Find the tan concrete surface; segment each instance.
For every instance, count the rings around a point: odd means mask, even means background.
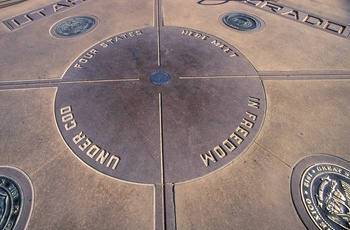
[[[0,11],[0,16],[1,20],[2,20],[25,13],[31,11],[35,10],[50,4],[58,2],[59,1],[53,0],[44,0],[46,1],[38,0],[28,0],[24,2],[10,7],[7,7]]]
[[[303,11],[308,12],[313,12],[314,14],[321,15],[327,18],[340,22],[348,24],[350,23],[350,5],[349,1],[345,0],[330,1],[326,0],[308,0],[300,2],[301,1],[293,0],[280,0],[276,2],[278,3],[299,9],[303,9]]]
[[[28,229],[90,229],[94,228],[103,229],[151,229],[153,225],[153,190],[152,186],[135,185],[123,182],[104,176],[85,166],[69,151],[59,135],[54,121],[53,108],[53,100],[56,89],[45,89],[0,91],[0,100],[1,108],[0,115],[2,121],[0,136],[1,165],[10,165],[21,169],[27,173],[33,182],[35,195],[34,209]],[[16,111],[16,113],[9,115],[9,111]]]
[[[301,158],[307,155],[319,153],[334,154],[345,159],[350,160],[349,150],[349,143],[346,137],[349,133],[350,123],[348,116],[350,110],[347,105],[349,100],[350,86],[350,81],[344,80],[297,81],[265,81],[264,85],[267,93],[268,105],[264,127],[256,141],[263,147],[275,155],[287,164],[292,166]]]
[[[102,4],[95,1],[92,1],[78,6],[40,20],[34,23],[28,25],[22,29],[18,29],[11,32],[6,28],[3,28],[3,37],[0,41],[0,46],[7,48],[0,55],[3,64],[0,70],[0,79],[4,81],[32,80],[39,79],[54,79],[61,78],[64,72],[69,66],[77,57],[87,49],[96,43],[110,36],[133,29],[153,26],[153,6],[152,1],[146,1],[141,4],[135,1],[113,2],[110,4]],[[77,15],[94,15],[99,18],[101,24],[108,24],[109,26],[101,26],[97,28],[89,34],[69,39],[57,39],[50,34],[50,29],[55,23],[64,18]],[[129,11],[138,12],[141,16],[136,16]],[[31,57],[35,56],[35,62]],[[48,1],[47,5],[51,4]]]
[[[273,14],[240,2],[230,2],[220,5],[196,5],[194,1],[168,0],[163,2],[164,12],[164,21],[165,25],[169,25],[195,28],[201,31],[217,36],[231,44],[241,51],[251,62],[258,71],[290,71],[313,70],[349,70],[350,62],[348,55],[350,47],[348,40],[323,32],[311,27],[282,17],[276,14]],[[233,11],[247,13],[260,17],[267,25],[263,30],[249,34],[235,31],[220,24],[218,19],[220,15]],[[180,11],[182,17],[177,17]]]
[[[34,188],[34,205],[27,229],[163,229],[162,218],[172,219],[176,229],[305,229],[293,204],[290,191],[290,179],[293,166],[304,157],[320,153],[329,154],[350,161],[349,139],[350,129],[350,57],[350,40],[236,1],[210,6],[199,5],[196,0],[160,0],[164,25],[190,28],[218,37],[239,50],[255,67],[258,76],[273,75],[270,79],[262,77],[267,103],[264,123],[257,137],[243,154],[224,168],[204,177],[174,185],[174,201],[167,209],[173,209],[174,221],[169,213],[164,218],[158,208],[165,204],[155,196],[161,185],[137,184],[118,180],[100,173],[83,163],[66,145],[57,127],[54,111],[55,96],[60,79],[74,60],[90,47],[107,38],[127,31],[154,26],[157,1],[151,0],[111,1],[90,0],[80,5],[11,31],[0,22],[0,166],[12,166],[22,169],[31,178]],[[350,21],[350,3],[346,0],[331,1],[325,0],[310,0],[303,2],[292,0],[279,0],[278,3],[349,25]],[[99,18],[99,26],[90,33],[70,39],[57,39],[50,34],[50,28],[61,19],[77,15],[93,15]],[[262,30],[250,33],[237,32],[222,25],[219,21],[221,14],[233,11],[248,13],[262,19],[266,25]],[[58,2],[54,0],[30,0],[23,3],[0,10],[0,21]],[[53,83],[41,85],[37,80],[57,80]],[[293,80],[282,80],[297,74],[303,77]],[[27,85],[27,80],[34,81],[39,84]]]
[[[175,190],[176,194],[177,219],[178,229],[278,229],[303,229],[303,225],[294,210],[293,205],[288,197],[289,195],[289,184],[290,168],[283,162],[279,159],[263,149],[255,143],[244,155],[230,165],[218,172],[214,174],[193,182],[178,185]]]

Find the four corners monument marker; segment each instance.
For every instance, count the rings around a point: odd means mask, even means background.
[[[313,8],[306,4],[305,11],[292,1],[271,2],[267,1],[145,1],[141,3],[108,1],[100,2],[89,0],[48,2],[44,5],[34,0],[7,7],[12,11],[1,11],[0,41],[7,45],[9,40],[32,37],[41,33],[41,39],[28,39],[13,46],[23,55],[11,51],[12,47],[4,48],[3,67],[0,71],[0,92],[2,112],[0,190],[0,228],[5,229],[88,229],[98,227],[104,229],[209,229],[275,228],[300,229],[348,229],[350,206],[349,154],[345,137],[331,141],[350,125],[343,117],[350,111],[346,103],[349,96],[349,60],[345,58],[349,50],[349,31],[348,18],[342,14],[333,20],[334,12],[349,13],[341,4],[320,3],[321,14],[309,13]],[[42,56],[44,49],[55,55],[55,63]],[[128,9],[137,11],[140,16],[130,18]],[[292,39],[289,28],[293,28],[300,35]],[[330,115],[344,121],[339,124],[329,120]],[[17,67],[22,57],[32,60]],[[252,201],[255,206],[257,215],[250,215]],[[279,45],[285,49],[283,53],[271,48]],[[331,58],[319,58],[325,51]],[[292,53],[299,53],[299,58],[292,57]],[[318,43],[310,45],[316,36]],[[274,45],[267,43],[273,37]],[[8,145],[14,139],[16,144]],[[270,221],[277,218],[279,223]]]

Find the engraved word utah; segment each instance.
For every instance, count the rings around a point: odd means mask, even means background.
[[[30,24],[39,20],[47,17],[64,11],[74,7],[80,4],[92,0],[62,0],[60,1],[43,7],[14,17],[2,22],[11,30],[14,30]]]

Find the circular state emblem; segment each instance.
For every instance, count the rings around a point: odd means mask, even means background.
[[[224,24],[225,25],[236,30],[243,31],[251,31],[259,29],[262,25],[262,24],[259,19],[253,16],[247,14],[241,13],[227,13],[222,16],[222,20]]]
[[[28,177],[23,172],[18,169],[10,167],[0,167],[0,229],[10,230],[15,229],[25,229],[31,212],[33,201],[33,188],[31,183]]]
[[[6,177],[0,176],[0,229],[12,229],[15,225],[19,216],[22,207],[23,195],[21,191],[20,187],[18,183],[12,179]]]
[[[315,225],[320,229],[350,229],[350,164],[347,162],[340,159],[327,156],[323,156],[324,160],[322,163],[315,163],[310,165],[302,172],[299,185],[300,189],[299,191],[301,204],[306,212],[308,218],[312,220],[314,227]],[[299,213],[307,227],[311,229],[309,221],[305,221],[305,216],[301,211],[299,206]],[[301,164],[305,164],[306,161],[310,161],[310,157]],[[294,199],[294,202],[298,204],[298,201]],[[296,186],[292,184],[292,188]],[[297,197],[294,194],[293,198]]]
[[[92,30],[96,27],[98,20],[96,17],[90,16],[78,16],[74,17],[71,17],[63,20],[57,23],[53,26],[51,30],[51,34],[56,37],[62,38],[73,37],[84,34]]]

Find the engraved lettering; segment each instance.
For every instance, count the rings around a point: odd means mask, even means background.
[[[113,166],[112,169],[115,169],[117,166],[120,160],[120,158],[116,156],[112,155],[106,166],[109,167],[110,167],[111,163],[112,165],[113,159],[115,161]]]
[[[84,132],[80,132],[79,134],[74,137],[72,138],[74,139],[72,139],[75,144],[77,144],[81,141],[86,137],[83,133]]]
[[[251,107],[259,109],[260,107],[260,100],[259,98],[249,97],[249,101],[248,106]]]
[[[240,145],[243,141],[243,139],[235,133],[232,133],[230,136],[231,139],[235,140],[238,145]]]
[[[224,149],[220,146],[216,146],[214,149],[214,151],[219,157],[220,158],[224,158],[226,155],[226,153]]]
[[[89,53],[94,54],[98,54],[96,53],[100,51],[97,51],[99,50],[93,49],[89,51],[91,52]]]
[[[42,9],[40,9],[36,11],[31,12],[30,15],[38,14],[39,15],[43,17],[44,17],[47,15],[41,11],[46,10],[44,8]]]
[[[40,8],[30,12],[25,13],[21,15],[19,15],[5,21],[4,22],[7,27],[11,30],[27,25],[31,23],[39,20],[51,15],[58,13],[75,6],[79,3],[83,3],[87,0],[66,0],[66,2],[63,1],[65,0],[62,0],[57,3],[54,3],[44,7],[45,8]]]
[[[340,24],[328,21],[324,27],[327,31],[328,30],[335,32],[339,34],[342,34],[346,27],[347,26],[340,25]]]
[[[25,21],[20,20],[20,18],[18,17],[12,20],[12,22],[16,24],[17,26],[21,26],[31,22],[33,21],[33,19],[27,15],[23,15],[23,19],[24,17]]]
[[[313,16],[299,10],[290,8],[285,6],[267,1],[246,0],[241,2],[243,2],[257,7],[264,10],[275,13],[282,16],[295,20],[302,23],[307,23],[307,24],[331,33],[337,35],[339,35],[348,39],[350,38],[350,27],[345,24],[341,24],[332,22],[317,16]]]
[[[295,10],[291,10],[287,12],[280,14],[288,17],[291,17],[296,20],[299,20],[299,12]]]
[[[88,62],[88,60],[83,58],[79,60],[80,63],[84,63],[84,64]]]
[[[281,11],[279,10],[283,9],[283,6],[279,5],[269,2],[264,2],[266,3],[260,6],[261,8],[268,7],[268,10],[274,12]]]
[[[93,146],[89,148],[89,149],[86,153],[90,158],[94,158],[94,157],[97,153],[98,151],[99,153],[100,149],[98,146],[94,145]]]
[[[92,159],[96,157],[95,162],[99,162],[102,166],[106,161],[109,156],[109,159],[106,165],[108,168],[112,166],[113,171],[117,166],[120,160],[120,158],[114,155],[111,155],[106,151],[102,149],[97,145],[95,144],[81,132],[79,134],[74,137],[72,139],[74,143],[78,146],[81,151],[85,152],[87,156],[88,156]],[[84,142],[80,145],[79,146],[78,144],[83,141]]]
[[[77,146],[83,151],[93,143],[87,138],[86,138],[85,142],[81,145]]]
[[[72,113],[72,110],[71,106],[67,106],[60,109],[61,115],[65,115],[63,116],[62,117],[62,122],[67,123],[64,126],[67,131],[71,130],[77,126],[77,124],[75,120],[73,120],[74,117]]]
[[[68,123],[64,125],[64,126],[67,131],[69,131],[76,127],[77,125],[76,121],[75,120],[71,120],[73,121],[70,121],[69,125]]]
[[[219,42],[216,40],[215,40],[210,43],[222,49],[224,46],[226,47],[223,43]]]
[[[109,46],[107,43],[104,42],[100,44],[101,47],[106,48]]]
[[[212,152],[213,151],[208,151],[207,153],[203,154],[200,155],[201,158],[206,167],[210,166],[209,165],[209,160],[211,160],[213,162],[217,162],[217,161]]]
[[[250,134],[250,130],[254,128],[255,123],[253,122],[257,120],[257,115],[248,111],[244,113],[248,116],[243,118],[239,125],[231,135],[227,139],[223,141],[221,145],[216,146],[214,149],[215,154],[220,158],[224,158],[228,152],[234,151],[244,140]],[[200,154],[201,158],[204,164],[208,167],[210,160],[215,163],[217,160],[213,154],[213,150],[209,150],[206,154]],[[260,99],[256,97],[248,97],[248,106],[256,109],[260,109]],[[214,43],[217,44],[217,42]]]
[[[65,0],[68,2],[72,4],[72,5],[76,5],[76,1],[77,2],[79,3],[80,2],[84,2],[87,0]]]
[[[246,113],[249,117],[250,118],[254,121],[256,121],[257,117],[257,115],[255,115],[249,112],[246,112]]]
[[[61,10],[61,9],[65,9],[71,6],[69,5],[58,3],[56,4],[55,4],[52,6],[55,13]]]
[[[127,38],[131,38],[137,36],[143,35],[143,32],[140,30],[135,30],[137,31],[132,31],[127,34],[124,34],[118,35],[112,38],[110,38],[99,44],[102,48],[106,48],[110,46],[111,45],[116,44],[117,42]],[[91,50],[90,53],[93,53]],[[95,52],[94,54],[96,54]]]
[[[123,40],[123,38],[119,36],[116,36],[115,39],[116,42],[120,41],[118,40]]]
[[[83,56],[86,58],[91,59],[93,56],[93,54],[88,53]]]
[[[182,34],[191,36],[192,32],[187,30],[183,30],[182,33]]]
[[[96,158],[96,162],[99,162],[100,164],[104,164],[105,160],[108,158],[109,154],[108,152],[105,152],[105,150],[102,150],[98,157]]]
[[[62,122],[66,123],[67,122],[72,120],[73,118],[73,114],[72,113],[62,116]]]
[[[241,126],[237,127],[236,132],[242,133],[244,137],[247,137],[249,134],[249,132],[241,127],[239,127]]]
[[[321,25],[323,22],[324,21],[320,18],[313,16],[309,15],[307,16],[303,19],[303,23],[304,22],[314,25]]]
[[[223,43],[216,40],[214,40],[210,43],[212,44],[224,51],[226,53],[230,54],[230,57],[237,57],[238,55],[238,54],[234,52],[231,48],[227,48],[229,47]]]
[[[327,225],[323,222],[321,222],[320,225],[323,229],[326,229],[327,227]]]
[[[243,125],[248,128],[250,129],[253,128],[254,125],[255,124],[249,121],[244,118],[243,117],[243,122],[241,122],[241,125]]]
[[[64,107],[60,109],[61,115],[63,115],[71,112],[72,110],[71,111],[71,106],[67,106],[65,107]]]
[[[210,36],[204,35],[202,34],[194,31],[184,30],[183,29],[181,34],[190,36],[194,37],[198,39],[204,40],[206,41],[209,37]]]
[[[246,0],[246,4],[247,3],[251,4],[255,6],[259,6],[260,4],[264,2],[264,1],[250,0]]]
[[[231,152],[236,149],[236,146],[233,144],[235,143],[233,143],[228,139],[227,139],[223,142],[223,146],[227,148],[226,149],[230,151]]]
[[[96,55],[99,51],[95,49],[91,49],[89,52],[85,53],[83,57],[79,60],[79,63],[76,63],[74,67],[77,68],[82,68],[81,65],[82,64],[85,64]],[[79,64],[80,62],[81,64]]]

